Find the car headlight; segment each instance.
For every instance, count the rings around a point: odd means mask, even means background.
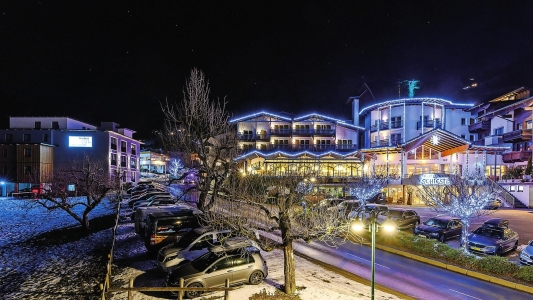
[[[436,237],[440,234],[436,233],[430,233],[429,235],[432,237]]]

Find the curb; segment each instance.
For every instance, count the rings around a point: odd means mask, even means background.
[[[450,265],[406,252],[389,247],[380,245],[376,245],[376,248],[385,251],[396,254],[435,266],[462,274],[496,284],[511,288],[533,294],[533,287],[524,285],[488,275],[481,273],[469,270],[464,269],[453,265]]]

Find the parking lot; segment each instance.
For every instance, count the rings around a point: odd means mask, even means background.
[[[487,220],[493,218],[503,218],[509,220],[509,227],[518,232],[519,236],[519,246],[517,250],[509,252],[503,255],[513,261],[517,261],[521,249],[526,245],[528,241],[533,240],[533,209],[523,209],[501,208],[497,210],[491,211],[490,213],[471,220],[469,231],[471,231],[477,228]],[[431,208],[425,207],[401,205],[389,205],[390,207],[407,208],[414,209],[419,215],[422,223],[432,217],[440,214],[435,211]],[[449,240],[446,243],[453,247],[459,248],[460,239],[457,238]]]

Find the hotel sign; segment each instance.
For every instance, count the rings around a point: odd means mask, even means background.
[[[421,185],[427,186],[432,185],[451,185],[451,183],[450,179],[447,175],[443,174],[423,174],[419,176],[418,184]]]

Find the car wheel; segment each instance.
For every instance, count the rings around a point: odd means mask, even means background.
[[[445,235],[444,234],[440,234],[438,237],[438,240],[442,243],[446,242],[445,241]]]
[[[189,298],[194,298],[198,297],[203,293],[200,291],[186,291],[185,294],[186,297]],[[202,284],[198,283],[192,283],[187,286],[187,287],[192,288],[201,288],[203,287]]]
[[[517,249],[518,247],[518,241],[516,241],[515,244],[512,249],[513,251]]]
[[[264,277],[262,272],[256,270],[250,275],[249,282],[252,285],[256,285],[260,284],[263,280]]]
[[[501,256],[503,252],[502,247],[499,247],[496,252],[495,254],[498,256]]]

